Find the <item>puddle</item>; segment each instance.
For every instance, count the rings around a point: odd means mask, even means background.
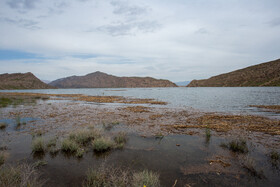
[[[7,125],[5,129],[0,130],[0,132],[1,134],[1,131],[10,132],[17,131],[22,132],[28,130],[24,127],[30,124],[41,120],[38,118],[22,117],[17,117],[19,118],[11,119],[0,119],[0,123],[3,123]]]

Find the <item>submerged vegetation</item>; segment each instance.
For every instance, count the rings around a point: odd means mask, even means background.
[[[241,153],[247,153],[248,151],[248,149],[247,144],[245,140],[233,140],[227,143],[222,143],[221,146],[222,147],[226,148],[234,152]]]

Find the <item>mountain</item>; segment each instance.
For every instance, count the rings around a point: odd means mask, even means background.
[[[40,80],[43,82],[47,84],[48,84],[52,81],[46,80]]]
[[[208,79],[200,80],[194,80],[187,86],[190,87],[245,87],[268,86],[280,86],[280,59],[272,61],[252,66],[246,68],[223,74],[212,77]]]
[[[156,79],[149,77],[119,77],[111,75],[97,71],[98,72],[91,73],[84,76],[73,76],[60,79],[54,81],[49,84],[51,85],[60,88],[124,88],[145,87],[176,87],[176,84],[173,83],[167,80],[157,79]]]
[[[182,81],[180,82],[176,82],[174,83],[178,86],[186,86],[191,82],[189,81]]]
[[[8,89],[6,90],[15,89],[49,89],[54,88],[54,87],[44,83],[31,73],[29,72],[21,74],[23,73],[4,74],[0,74],[0,89]]]

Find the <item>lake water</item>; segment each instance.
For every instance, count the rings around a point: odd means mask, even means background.
[[[237,114],[255,114],[279,117],[279,114],[275,114],[264,109],[258,109],[253,107],[249,107],[249,105],[280,105],[280,87],[233,87],[219,88],[215,87],[199,88],[194,88],[180,87],[178,88],[101,88],[79,89],[64,89],[30,90],[16,90],[16,92],[32,92],[36,93],[59,94],[81,94],[97,96],[121,96],[137,98],[150,98],[162,101],[168,102],[168,107],[181,107],[192,108],[208,112],[229,112]],[[15,92],[15,90],[10,90],[6,92]]]

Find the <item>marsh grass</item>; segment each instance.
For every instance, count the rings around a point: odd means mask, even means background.
[[[161,133],[157,133],[155,136],[156,139],[163,139],[164,137],[164,135],[160,132]]]
[[[242,167],[247,170],[247,172],[253,176],[258,178],[260,179],[264,179],[265,177],[265,175],[264,175],[262,170],[259,170],[255,168],[257,167],[255,162],[256,161],[251,158],[248,157],[246,158],[242,161]]]
[[[85,150],[83,148],[79,148],[76,153],[75,156],[78,158],[82,158],[84,153],[85,153]]]
[[[32,152],[35,153],[43,153],[45,152],[45,148],[44,141],[42,137],[38,137],[34,139],[32,143]]]
[[[83,145],[87,144],[92,140],[96,138],[100,137],[101,132],[97,129],[92,129],[90,130],[81,130],[77,132],[73,132],[69,135],[69,139],[74,141],[79,144]]]
[[[51,139],[50,139],[47,144],[47,146],[48,148],[53,147],[55,147],[57,143],[57,138],[56,137]]]
[[[102,137],[95,139],[92,144],[93,150],[97,152],[104,152],[110,150],[114,145],[113,141],[109,138]]]
[[[2,97],[0,99],[0,107],[7,107],[7,106],[12,104],[12,100],[8,98]]]
[[[34,163],[34,167],[37,168],[44,166],[48,164],[48,162],[43,160],[40,160]]]
[[[79,146],[74,140],[67,138],[63,140],[61,145],[61,149],[63,152],[72,153],[76,153],[79,148]]]
[[[133,174],[132,186],[135,187],[145,186],[150,187],[160,187],[160,185],[159,174],[152,172],[153,171],[144,170],[144,171],[136,173]]]
[[[109,187],[114,186],[122,187],[131,186],[130,184],[131,178],[130,172],[127,170],[122,170],[119,168],[114,168],[110,166],[105,166],[105,164],[102,164],[100,167],[94,170],[95,169],[89,169],[86,174],[86,178],[83,183],[83,187],[101,187],[105,186]]]
[[[45,181],[41,179],[40,174],[35,168],[34,165],[25,164],[21,164],[17,166],[8,166],[0,167],[0,186],[7,187],[40,187],[44,185]]]
[[[228,143],[223,143],[220,145],[221,147],[226,148],[234,152],[239,153],[246,153],[248,152],[248,148],[247,144],[245,140],[233,140]]]
[[[0,130],[3,130],[8,126],[7,123],[5,123],[1,122],[0,125]]]

